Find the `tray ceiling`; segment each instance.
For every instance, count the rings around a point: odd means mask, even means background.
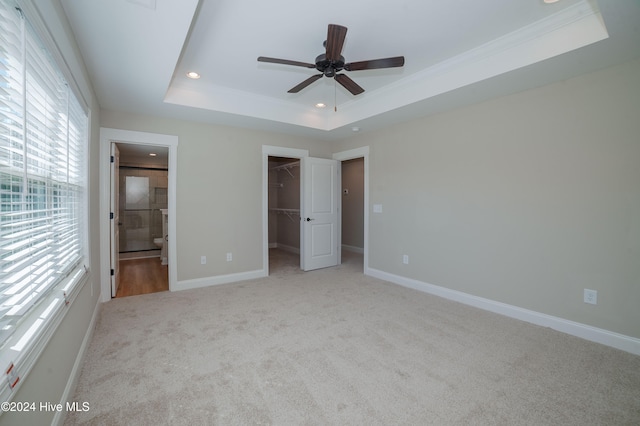
[[[540,0],[517,1],[509,0],[453,0],[445,2],[406,0],[398,2],[362,0],[326,0],[321,3],[284,0],[240,2],[229,0],[91,0],[61,0],[85,61],[101,107],[105,109],[309,135],[322,138],[346,137],[355,125],[365,130],[544,84],[640,56],[639,41],[640,5],[632,0],[600,1],[564,0],[549,5]],[[259,55],[313,63],[316,56],[324,51],[323,44],[329,23],[349,27],[342,54],[348,62],[402,55],[406,56],[404,68],[346,72],[349,76],[367,91],[355,97],[326,76],[296,95],[286,91],[316,73],[313,69],[256,62]],[[202,77],[194,81],[185,76],[188,71],[197,71]],[[327,105],[321,109],[314,105],[321,102]]]

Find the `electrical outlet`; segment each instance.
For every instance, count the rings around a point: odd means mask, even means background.
[[[226,255],[226,261],[229,262],[233,260],[232,253],[230,252],[229,251]]]
[[[409,264],[409,256],[405,254],[402,259],[403,264]]]
[[[201,261],[201,265],[205,265],[207,261],[206,256],[201,256],[200,263]]]
[[[586,303],[596,305],[597,303],[597,292],[596,290],[584,289],[584,303]]]

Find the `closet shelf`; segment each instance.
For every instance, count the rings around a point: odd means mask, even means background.
[[[274,208],[269,208],[269,211],[278,214],[283,214],[289,217],[292,221],[296,221],[293,216],[297,216],[299,218],[300,213],[300,209],[296,209]]]
[[[291,177],[295,177],[294,176],[289,170],[295,167],[299,167],[300,163],[299,161],[295,161],[297,162],[293,162],[284,164],[271,168],[271,170],[277,171],[281,171],[283,170],[287,172]]]

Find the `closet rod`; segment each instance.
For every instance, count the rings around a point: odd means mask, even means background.
[[[296,177],[291,173],[290,169],[295,167],[299,167],[300,163],[301,162],[298,161],[289,163],[273,167],[271,170],[278,171],[285,170],[292,178]]]

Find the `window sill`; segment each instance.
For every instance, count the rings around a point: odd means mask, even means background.
[[[0,351],[0,366],[3,370],[3,377],[0,386],[0,401],[11,401],[27,377],[67,313],[80,291],[88,281],[89,269],[82,265],[72,272],[68,279],[58,285],[33,311],[25,321],[19,325],[14,333],[4,344]],[[15,384],[11,388],[9,376],[6,371],[13,364],[13,372],[11,381]]]

